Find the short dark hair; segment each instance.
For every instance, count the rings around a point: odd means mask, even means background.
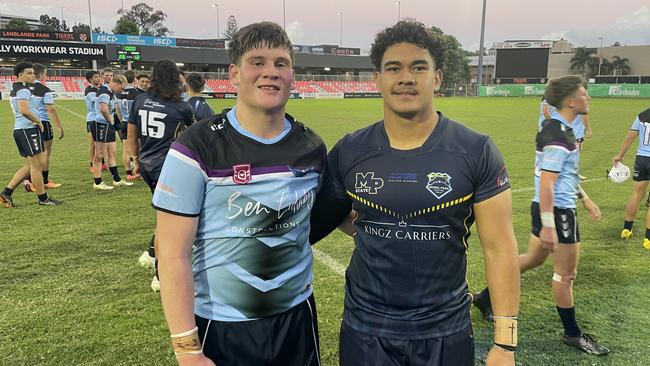
[[[36,76],[40,76],[41,75],[46,71],[46,67],[43,65],[39,63],[34,63],[33,66],[34,72]]]
[[[242,55],[251,50],[258,48],[281,48],[285,49],[289,52],[292,65],[294,60],[293,50],[293,46],[287,34],[283,28],[276,24],[271,22],[260,22],[248,25],[240,29],[233,35],[229,45],[228,54],[232,64],[239,65]]]
[[[195,92],[199,92],[203,91],[206,81],[204,77],[201,74],[193,72],[194,73],[189,73],[186,77],[186,84],[191,90]]]
[[[92,71],[88,71],[85,76],[87,81],[90,82],[95,75],[99,75],[100,74],[99,71],[93,70]]]
[[[413,19],[406,19],[398,22],[393,26],[385,29],[376,35],[370,51],[370,58],[376,69],[381,71],[381,65],[384,54],[389,47],[401,43],[411,43],[428,50],[435,63],[436,69],[443,69],[446,57],[447,50],[447,46],[446,42],[442,36],[425,27],[425,25]]]
[[[20,62],[16,64],[13,69],[14,76],[19,76],[20,73],[23,73],[25,69],[29,68],[33,68],[33,64],[28,62]]]
[[[145,78],[149,79],[149,75],[144,73],[140,73],[142,74],[139,74],[135,77],[138,79]]]
[[[151,80],[151,86],[149,90],[152,94],[158,96],[163,99],[177,102],[181,100],[180,79],[179,75],[180,75],[177,65],[171,60],[159,60],[154,65]]]
[[[133,83],[135,79],[135,72],[132,70],[126,70],[123,74],[129,84]]]
[[[569,96],[573,94],[581,87],[587,88],[587,84],[584,78],[578,75],[570,75],[551,79],[548,83],[545,90],[544,97],[549,104],[557,108],[561,108],[562,102]]]

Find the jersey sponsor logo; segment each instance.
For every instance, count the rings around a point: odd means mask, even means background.
[[[246,184],[252,180],[251,175],[251,164],[239,164],[233,166],[233,181],[238,184]]]
[[[497,179],[497,187],[500,188],[504,186],[509,183],[509,178],[505,169],[505,165],[504,167],[503,165],[499,172]]]
[[[388,176],[387,181],[390,183],[417,183],[418,181],[418,173],[402,172],[393,172]]]
[[[360,193],[377,194],[378,190],[382,188],[384,184],[384,180],[381,178],[375,178],[375,172],[367,172],[365,173],[356,173],[355,184],[355,193]]]
[[[452,191],[453,191],[450,181],[452,178],[448,173],[431,172],[427,176],[429,179],[426,186],[427,190],[432,193],[435,197],[439,199],[443,197]]]

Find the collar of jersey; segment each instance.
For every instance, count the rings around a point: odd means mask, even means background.
[[[572,125],[556,110],[552,112],[550,118],[553,119],[560,121],[561,123],[565,125],[569,128],[572,128]]]
[[[291,128],[291,124],[289,120],[285,117],[284,126],[283,131],[278,135],[270,139],[262,138],[253,134],[247,130],[242,127],[238,120],[236,116],[236,107],[234,107],[229,111],[227,113],[227,121],[236,131],[245,136],[263,144],[272,144],[276,143],[281,140],[290,132]]]
[[[393,149],[390,145],[389,139],[385,131],[384,121],[381,121],[380,127],[378,133],[379,145],[392,153],[399,155],[410,155],[422,152],[430,151],[432,147],[436,145],[440,139],[446,126],[447,126],[448,120],[441,112],[437,111],[439,117],[437,125],[423,145],[417,148],[408,150],[403,150]]]

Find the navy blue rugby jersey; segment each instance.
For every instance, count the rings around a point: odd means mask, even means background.
[[[198,226],[192,249],[192,265],[195,284],[195,313],[205,318],[222,321],[243,321],[276,315],[290,309],[304,301],[312,294],[313,270],[313,258],[309,240],[309,217],[319,184],[319,178],[326,160],[326,148],[319,136],[286,114],[286,133],[273,141],[255,139],[243,133],[231,114],[224,114],[197,122],[182,133],[173,144],[165,161],[153,199],[153,207],[175,215],[198,217]]]
[[[190,97],[188,101],[192,108],[194,112],[195,117],[197,121],[214,116],[215,114],[213,110],[203,97]]]
[[[348,135],[339,141],[329,154],[325,178],[312,214],[312,244],[336,227],[351,208],[359,213],[354,225],[355,248],[346,274],[344,317],[345,324],[360,332],[393,339],[426,339],[450,335],[466,328],[470,324],[469,311],[471,300],[466,281],[467,252],[470,228],[474,221],[473,205],[508,189],[510,185],[502,156],[489,138],[439,114],[439,122],[429,138],[420,148],[405,151],[391,148],[382,121]]]
[[[136,97],[131,107],[128,123],[135,125],[138,130],[138,136],[141,141],[141,147],[139,155],[139,162],[144,168],[153,170],[161,168],[171,145],[174,140],[184,128],[191,125],[194,121],[193,113],[189,104],[183,101],[175,102],[169,101],[153,95],[149,91]]]

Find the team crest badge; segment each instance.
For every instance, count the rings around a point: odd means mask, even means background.
[[[246,184],[251,181],[251,164],[241,164],[233,166],[233,181],[238,184]]]
[[[448,173],[441,173],[433,172],[426,175],[429,179],[426,187],[438,200],[453,190],[450,183],[451,177]]]

